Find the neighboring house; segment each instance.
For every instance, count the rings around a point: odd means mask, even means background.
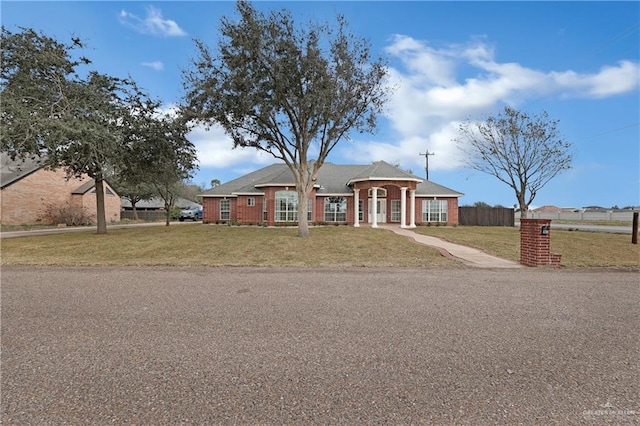
[[[166,216],[165,207],[165,203],[163,199],[159,197],[155,197],[148,200],[142,200],[136,203],[136,215],[138,219],[150,221],[164,220]],[[122,210],[121,215],[122,219],[134,219],[133,209],[130,200],[123,198],[121,202]],[[201,205],[192,201],[182,198],[177,198],[174,203],[174,207],[181,209],[186,209],[192,206],[202,207]]]
[[[375,228],[381,223],[397,223],[403,227],[414,227],[418,224],[437,223],[453,225],[458,223],[458,200],[463,194],[430,181],[426,181],[383,161],[367,165],[340,165],[325,163],[320,170],[316,183],[310,197],[308,218],[311,223],[336,223],[353,225],[368,224]],[[293,175],[285,164],[273,164],[211,189],[202,194],[203,222],[217,222],[236,221],[240,223],[263,223],[270,225],[293,223],[297,222],[297,197]]]
[[[155,197],[148,200],[142,200],[136,203],[136,211],[156,211],[160,210],[164,211],[165,205],[165,201],[159,197]],[[183,198],[177,198],[174,203],[174,207],[185,209],[195,205],[196,206],[201,206],[197,203]],[[123,210],[127,211],[132,210],[132,206],[130,200],[122,197],[121,205]]]
[[[96,213],[96,201],[94,180],[86,175],[80,179],[72,178],[68,179],[63,169],[46,170],[39,159],[13,160],[5,153],[0,153],[0,222],[5,225],[46,223],[45,211],[50,207],[61,208],[68,206],[84,208],[88,215],[95,221]],[[114,190],[105,181],[105,213],[107,222],[120,222],[120,198]]]

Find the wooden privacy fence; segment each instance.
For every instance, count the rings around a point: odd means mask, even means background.
[[[164,220],[166,216],[166,212],[163,210],[138,210],[137,213],[138,219],[151,222]],[[128,219],[133,220],[133,210],[121,210],[121,219]]]
[[[514,208],[489,207],[459,207],[459,225],[476,226],[515,226]]]

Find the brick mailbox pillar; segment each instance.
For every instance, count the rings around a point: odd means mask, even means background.
[[[550,253],[551,220],[545,219],[520,219],[521,258],[520,263],[526,266],[559,266],[561,258],[559,254]]]

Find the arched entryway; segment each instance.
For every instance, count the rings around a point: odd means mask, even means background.
[[[387,180],[383,181],[371,180],[362,180],[353,183],[355,213],[354,227],[359,227],[361,221],[369,223],[373,228],[377,227],[379,223],[396,222],[396,217],[402,228],[415,228],[415,193],[417,182],[401,180],[395,181]],[[366,216],[362,210],[366,206]],[[391,193],[395,194],[390,198]]]

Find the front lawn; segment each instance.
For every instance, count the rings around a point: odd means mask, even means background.
[[[631,243],[631,235],[551,229],[551,251],[562,255],[561,265],[571,267],[640,267],[640,245]],[[520,261],[520,235],[519,228],[509,227],[494,227],[461,226],[457,227],[417,227],[416,231],[424,234],[443,238],[452,242],[474,247],[503,258],[516,261]]]
[[[105,235],[98,235],[92,232],[68,233],[44,236],[3,239],[0,259],[3,265],[107,265],[120,266],[143,265],[200,266],[360,267],[460,267],[461,263],[442,257],[438,251],[387,231],[368,228],[356,228],[343,226],[312,228],[310,239],[296,238],[297,229],[290,228],[233,227],[221,225],[184,224],[180,226],[112,229]]]

